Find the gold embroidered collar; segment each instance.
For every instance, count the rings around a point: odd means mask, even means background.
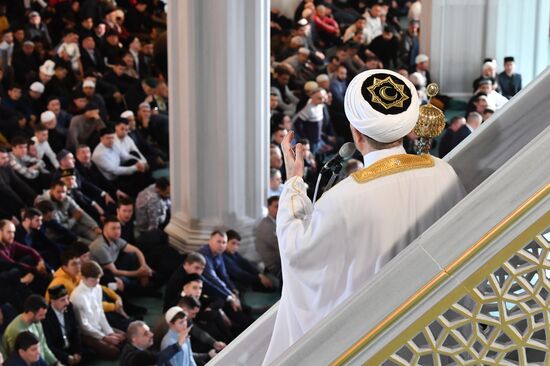
[[[352,174],[355,181],[361,184],[382,177],[413,169],[426,168],[434,166],[434,159],[428,154],[419,155],[405,154],[399,154],[382,159],[363,169]]]

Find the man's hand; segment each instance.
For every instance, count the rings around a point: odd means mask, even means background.
[[[231,301],[230,300],[230,305],[232,309],[236,312],[242,311],[242,307],[239,298],[235,296],[234,295]]]
[[[80,363],[81,359],[81,355],[77,354],[73,354],[75,355],[69,355],[68,358],[68,365],[76,365]]]
[[[93,201],[92,205],[99,215],[99,216],[103,216],[105,215],[105,211],[103,209],[98,203],[94,202]]]
[[[222,309],[219,309],[220,315],[222,318],[223,323],[229,328],[232,327],[232,323],[228,316],[223,311]]]
[[[141,266],[137,271],[138,276],[142,276],[151,277],[153,274],[153,270],[147,265],[143,265],[145,266]]]
[[[187,327],[179,333],[178,338],[178,344],[181,346],[186,342],[188,335],[192,327],[192,326],[188,327]]]
[[[115,304],[115,312],[116,312],[124,317],[128,319],[129,317],[124,310],[122,300],[118,300]]]
[[[26,275],[19,279],[22,284],[29,285],[34,279],[34,275],[31,273],[27,273]]]
[[[78,210],[75,210],[72,216],[73,216],[73,217],[76,221],[80,221],[81,220],[83,215],[82,216],[82,211],[77,209]]]
[[[302,144],[299,143],[295,145],[295,149],[292,148],[291,143],[294,138],[294,131],[290,131],[285,137],[282,142],[281,146],[283,153],[286,168],[286,172],[287,180],[295,176],[303,177],[304,173],[304,156],[305,150]]]
[[[102,340],[109,344],[116,346],[121,342],[120,338],[114,333],[104,336]]]
[[[273,287],[273,283],[270,278],[263,274],[259,274],[259,277],[261,282],[263,286],[267,288],[271,288]]]
[[[101,228],[97,227],[96,226],[93,230],[96,235],[101,235],[102,233],[102,232]]]
[[[210,358],[210,359],[214,358],[215,355],[216,357],[217,351],[215,349],[211,349],[208,353],[208,355]]]
[[[138,172],[145,172],[147,168],[147,164],[142,162],[139,162],[135,164],[136,168]]]
[[[119,199],[119,200],[123,198],[129,198],[128,194],[127,194],[124,192],[120,190],[117,190],[116,193],[117,199]]]
[[[115,277],[115,280],[117,288],[116,290],[123,292],[125,287],[124,288],[124,283],[121,278]]]
[[[37,265],[36,268],[36,270],[40,273],[45,274],[47,271],[45,264],[46,263],[42,260],[40,260]]]
[[[217,351],[220,351],[226,347],[226,344],[223,342],[217,341],[213,344],[213,348]]]
[[[105,195],[103,197],[105,201],[105,203],[106,205],[111,204],[116,204],[115,200],[106,192],[105,191]]]

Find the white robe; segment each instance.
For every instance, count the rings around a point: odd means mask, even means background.
[[[464,195],[464,188],[450,165],[434,157],[435,166],[404,171],[360,183],[349,177],[324,194],[314,207],[306,194],[306,187],[301,177],[294,177],[288,180],[280,198],[277,219],[277,232],[281,257],[283,280],[282,296],[269,348],[263,364],[267,366],[342,302],[365,285],[382,267],[459,201]],[[392,155],[406,153],[402,147],[371,152],[363,157],[366,168],[377,161]]]

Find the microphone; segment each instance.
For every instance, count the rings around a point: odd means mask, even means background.
[[[347,142],[339,148],[338,154],[333,157],[328,161],[324,165],[321,170],[321,173],[328,171],[333,171],[333,172],[339,168],[341,168],[342,162],[348,159],[355,153],[356,149],[354,143],[350,142]]]

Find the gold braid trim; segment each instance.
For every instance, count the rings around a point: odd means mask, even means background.
[[[429,154],[418,155],[404,154],[391,156],[376,162],[370,166],[354,173],[352,175],[356,182],[362,184],[378,178],[390,175],[409,170],[432,167],[436,164],[433,159]]]

